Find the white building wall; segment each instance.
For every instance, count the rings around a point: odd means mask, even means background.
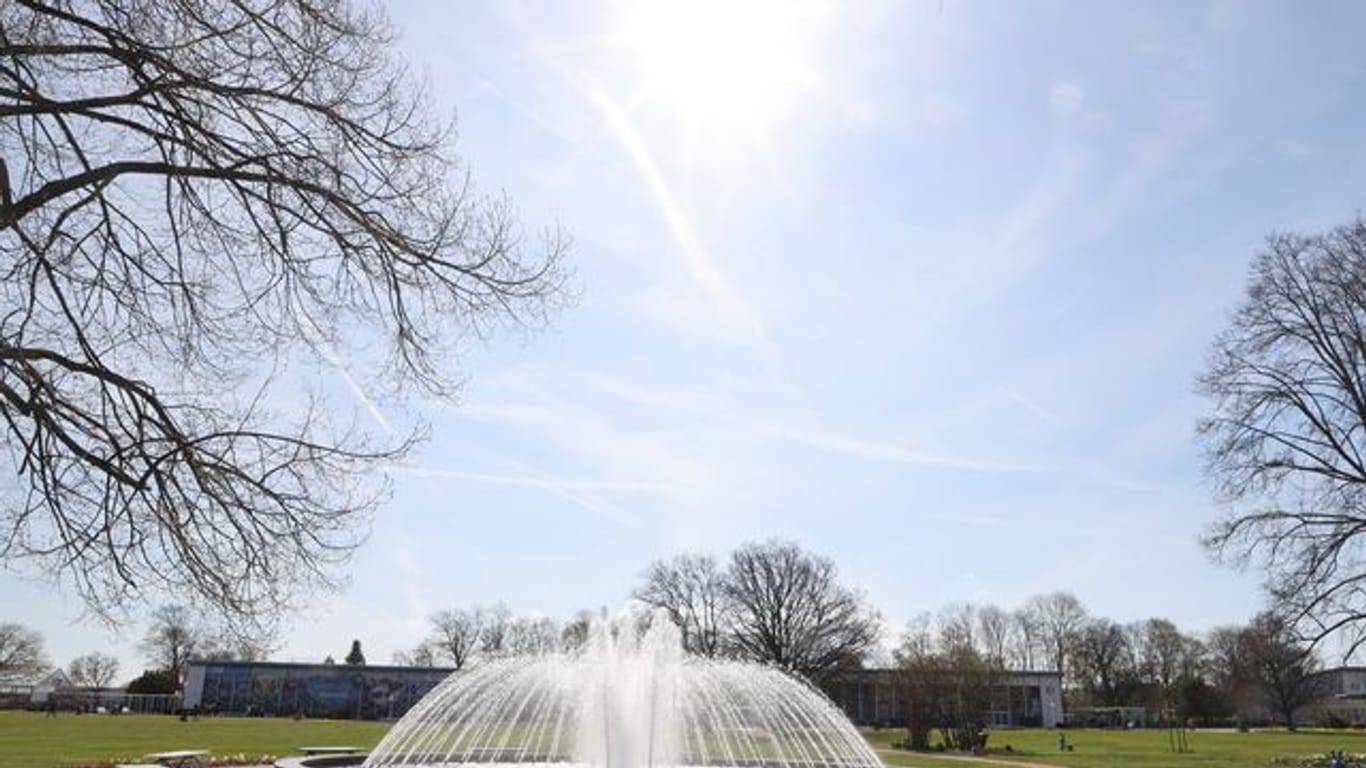
[[[1060,675],[1053,673],[1025,672],[1007,672],[1011,685],[1028,686],[1038,686],[1040,691],[1042,727],[1049,728],[1064,721],[1064,715],[1060,682]]]
[[[184,686],[183,704],[184,708],[192,708],[201,705],[206,672],[206,667],[199,663],[190,663]]]

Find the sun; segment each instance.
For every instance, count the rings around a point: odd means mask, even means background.
[[[629,4],[624,10],[623,35],[640,78],[642,99],[677,112],[692,128],[711,133],[761,132],[771,127],[798,102],[813,80],[807,61],[814,22],[813,6],[796,1],[758,0],[647,0]]]

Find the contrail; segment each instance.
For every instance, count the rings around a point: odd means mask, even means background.
[[[765,340],[762,324],[755,310],[724,276],[672,191],[656,161],[628,116],[596,83],[586,76],[564,73],[570,84],[582,93],[602,115],[611,131],[631,161],[639,177],[661,214],[676,244],[684,256],[685,265],[693,279],[712,299],[725,317],[740,329],[749,345],[758,346]]]

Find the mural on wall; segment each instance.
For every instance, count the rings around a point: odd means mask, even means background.
[[[345,666],[305,666],[233,664],[206,666],[200,706],[204,711],[230,714],[375,719],[394,719],[399,717],[449,674],[447,670],[431,669],[358,668]]]

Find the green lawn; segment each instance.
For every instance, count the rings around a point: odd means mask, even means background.
[[[63,714],[50,718],[41,713],[0,711],[0,768],[63,768],[99,761],[135,759],[149,752],[179,749],[206,749],[219,756],[287,755],[306,745],[349,745],[370,749],[390,726],[385,723],[316,720],[209,718],[183,723],[173,716],[116,716]],[[1326,754],[1331,748],[1366,754],[1366,733],[1347,731],[1270,731],[1249,733],[1198,731],[1189,735],[1190,754],[1172,754],[1166,731],[1068,731],[1068,737],[1076,751],[1058,753],[1056,730],[998,730],[991,734],[992,759],[1039,763],[1075,768],[1258,768],[1262,767],[1295,768],[1295,764],[1275,758]],[[888,765],[921,768],[970,768],[970,763],[895,750],[892,745],[904,736],[900,730],[865,731],[866,736]],[[1002,751],[1009,743],[1012,753]]]
[[[186,749],[204,749],[220,756],[298,755],[297,747],[312,745],[343,745],[369,748],[378,742],[390,725],[386,723],[344,721],[249,718],[204,718],[183,723],[173,716],[141,715],[75,715],[65,711],[54,717],[28,712],[0,711],[0,765],[4,768],[68,768],[83,761],[126,760],[153,752]]]
[[[1289,768],[1295,763],[1275,759],[1324,755],[1322,765],[1327,766],[1326,752],[1336,749],[1352,753],[1366,753],[1366,733],[1353,731],[1302,731],[1293,733],[1282,730],[1257,731],[1246,733],[1227,731],[1196,731],[1187,733],[1188,753],[1178,754],[1171,751],[1169,736],[1165,730],[1117,731],[1091,730],[1067,731],[1068,739],[1075,751],[1060,753],[1058,749],[1058,732],[1054,730],[997,730],[990,735],[989,744],[992,759],[1050,764],[1075,768],[1108,768],[1115,766],[1142,768],[1253,768],[1277,765]],[[903,738],[902,731],[883,730],[865,732],[885,762],[892,765],[933,766],[948,765],[950,761],[928,761],[921,755],[890,750],[893,744]],[[1003,752],[1007,744],[1013,748],[1010,753]],[[963,768],[961,760],[953,765]]]

